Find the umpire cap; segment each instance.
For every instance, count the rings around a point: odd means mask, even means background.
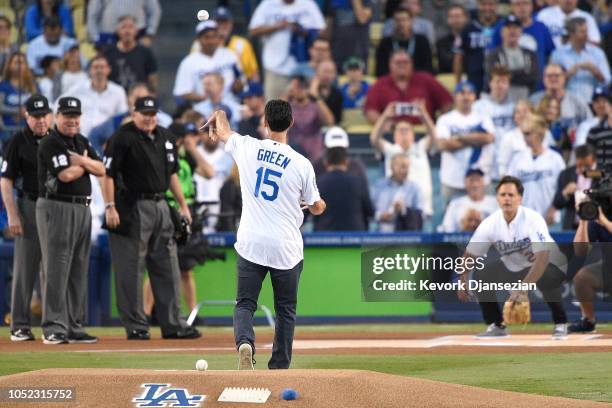
[[[59,99],[58,104],[57,113],[68,114],[75,114],[82,115],[81,108],[81,101],[77,98],[69,96],[67,97],[63,97]]]
[[[134,110],[141,113],[158,113],[158,106],[157,102],[155,98],[150,96],[147,96],[139,98],[135,101]]]
[[[27,99],[25,103],[26,110],[29,115],[34,116],[40,116],[45,115],[53,111],[50,109],[48,101],[46,97],[40,94],[34,94]]]

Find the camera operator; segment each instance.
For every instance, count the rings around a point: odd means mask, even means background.
[[[604,265],[609,266],[612,261],[612,252],[607,243],[612,242],[612,223],[606,215],[606,211],[600,206],[598,219],[593,221],[586,220],[581,217],[574,239],[574,251],[577,256],[585,256],[591,248],[590,243],[601,243],[601,259],[597,262],[587,265],[580,269],[573,279],[573,283],[583,317],[569,326],[567,331],[575,333],[594,333],[596,326],[594,305],[592,299],[597,291],[603,290],[610,294],[612,293],[612,285],[610,272],[605,272]]]

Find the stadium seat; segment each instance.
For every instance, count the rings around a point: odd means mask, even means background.
[[[451,73],[452,74],[440,74],[436,75],[436,78],[451,94],[455,92],[454,91],[456,84],[455,76]]]
[[[342,117],[343,117],[342,126],[349,134],[369,134],[372,128],[371,124],[367,120],[364,115],[363,110],[359,109],[344,109]]]
[[[72,14],[76,38],[81,42],[88,40],[87,36],[87,32],[84,17],[84,7],[76,6],[73,9]]]
[[[383,33],[384,23],[380,22],[372,22],[370,25],[370,40],[373,45],[377,45],[381,41],[383,37]]]

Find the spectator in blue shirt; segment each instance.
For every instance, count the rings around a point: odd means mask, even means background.
[[[31,41],[43,33],[43,24],[46,17],[56,16],[59,19],[62,30],[67,36],[71,37],[75,36],[71,10],[60,0],[37,0],[36,3],[31,5],[27,10],[24,18],[27,41]]]
[[[510,0],[510,6],[512,15],[516,16],[522,23],[523,31],[519,44],[520,46],[536,53],[538,60],[540,71],[540,78],[542,77],[544,68],[548,62],[549,56],[555,50],[555,45],[548,29],[546,25],[541,22],[537,21],[533,18],[534,10],[532,0]],[[496,48],[502,45],[501,31],[505,22],[505,18],[496,25],[490,48]],[[537,88],[539,90],[543,89],[543,83],[540,81]]]
[[[423,202],[422,193],[418,185],[408,179],[410,164],[408,157],[403,154],[398,154],[392,158],[391,165],[392,172],[390,177],[378,181],[375,185],[373,191],[373,195],[375,203],[375,218],[379,223],[380,230],[384,232],[389,232],[401,230],[421,230],[423,222],[422,215]]]
[[[3,73],[3,80],[0,84],[0,115],[5,126],[21,126],[25,125],[24,117],[25,111],[23,104],[32,94],[37,92],[37,87],[32,74],[27,65],[25,57],[23,53],[18,52],[12,54],[8,60]]]
[[[453,69],[457,84],[461,81],[463,73],[467,73],[467,79],[475,85],[477,96],[483,90],[485,77],[485,52],[492,41],[494,27],[497,21],[496,8],[497,10],[498,0],[478,0],[478,7],[477,18],[472,20],[464,30],[461,37],[461,42],[455,50]]]
[[[349,109],[362,108],[365,103],[365,98],[369,88],[369,83],[363,79],[365,65],[363,61],[357,57],[353,57],[344,62],[343,69],[349,81],[341,87],[341,91],[343,98],[343,109]]]
[[[607,86],[610,82],[611,77],[610,68],[607,59],[603,51],[597,46],[588,43],[588,34],[587,23],[585,19],[581,17],[577,17],[569,20],[566,24],[566,28],[569,38],[568,43],[555,50],[551,57],[551,61],[560,65],[566,70],[566,75],[568,79],[566,87],[582,99],[585,103],[589,103],[595,89],[598,85]]]

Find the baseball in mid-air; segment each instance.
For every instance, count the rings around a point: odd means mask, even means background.
[[[208,363],[206,360],[202,359],[196,361],[196,369],[199,371],[204,371],[208,369]]]
[[[205,21],[209,19],[209,14],[207,10],[199,10],[197,14],[197,19],[200,21]]]

